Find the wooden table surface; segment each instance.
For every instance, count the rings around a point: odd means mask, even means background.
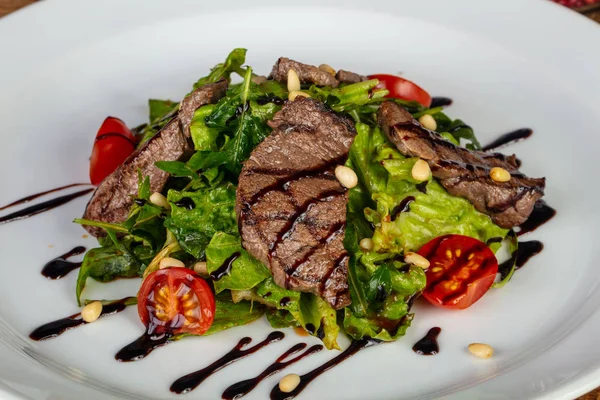
[[[1,17],[23,7],[36,2],[35,0],[0,0],[0,17]],[[599,388],[575,400],[600,400],[600,388]],[[584,14],[590,18],[600,23],[600,8],[596,8],[595,10],[584,11]]]

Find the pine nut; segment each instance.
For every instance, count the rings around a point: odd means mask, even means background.
[[[475,356],[481,358],[491,358],[493,355],[494,351],[492,347],[490,345],[482,343],[471,343],[468,347],[469,352]]]
[[[193,269],[196,273],[202,276],[206,276],[208,275],[207,264],[206,262],[202,261],[195,263]]]
[[[149,199],[151,203],[158,206],[166,209],[170,209],[170,206],[166,197],[160,193],[159,192],[155,192],[153,193],[152,193]]]
[[[419,159],[414,165],[411,171],[412,178],[418,181],[425,181],[429,179],[431,172],[429,165],[425,160]]]
[[[301,89],[300,80],[298,75],[295,70],[289,68],[288,73],[287,80],[287,84],[288,92],[298,91]]]
[[[365,251],[369,251],[373,250],[374,246],[374,243],[372,239],[368,238],[363,238],[359,243],[360,248]]]
[[[306,97],[310,98],[311,96],[308,94],[304,92],[300,91],[291,91],[288,96],[288,98],[290,101],[294,101],[298,96],[302,97]]]
[[[490,170],[490,175],[491,179],[495,181],[500,183],[507,182],[511,179],[511,174],[506,170],[500,167],[495,167]]]
[[[95,301],[90,303],[83,308],[81,312],[81,316],[84,321],[90,323],[96,321],[99,317],[102,311],[103,307],[102,303],[99,301]]]
[[[173,267],[185,267],[185,264],[181,261],[177,259],[170,257],[164,257],[164,258],[160,260],[159,267],[159,269],[163,269]]]
[[[417,253],[411,252],[406,252],[404,255],[404,261],[407,263],[412,264],[423,269],[425,269],[429,268],[430,264],[430,262],[425,258]]]
[[[290,393],[291,392],[299,385],[300,381],[300,376],[296,374],[288,374],[281,379],[279,383],[279,388],[282,392],[286,393]]]
[[[419,123],[424,127],[429,130],[435,131],[437,128],[437,123],[435,119],[429,114],[425,114],[418,119]]]
[[[326,64],[322,64],[317,68],[320,70],[328,73],[334,76],[336,75],[336,71],[330,65]]]
[[[252,82],[258,85],[259,85],[267,81],[268,80],[267,77],[260,75],[256,75],[251,78]]]
[[[335,175],[341,185],[349,189],[354,188],[358,183],[358,178],[355,172],[350,168],[342,165],[338,165],[335,169]]]

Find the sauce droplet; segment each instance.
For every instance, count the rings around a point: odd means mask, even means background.
[[[416,353],[420,355],[434,355],[439,353],[439,347],[437,339],[442,329],[438,327],[434,327],[429,330],[427,334],[414,345],[412,349]]]

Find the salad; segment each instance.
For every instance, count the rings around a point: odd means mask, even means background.
[[[365,76],[324,65],[316,67],[281,57],[267,78],[245,64],[246,49],[234,49],[222,63],[198,80],[181,103],[168,100],[149,100],[149,122],[131,130],[118,118],[108,117],[98,132],[91,157],[90,178],[98,186],[81,219],[74,220],[98,238],[99,246],[86,252],[74,292],[80,305],[86,303],[85,287],[88,278],[107,283],[119,278],[143,277],[135,302],[148,338],[172,341],[191,335],[209,335],[265,317],[273,328],[295,327],[319,338],[327,349],[340,349],[337,339],[341,332],[356,340],[394,341],[404,335],[414,317],[410,306],[421,295],[436,307],[465,310],[492,288],[504,285],[514,273],[516,256],[500,267],[495,255],[504,240],[515,253],[517,244],[514,228],[525,223],[543,195],[544,179],[529,178],[520,172],[517,158],[483,150],[470,126],[443,113],[443,104],[410,80],[388,74]]]

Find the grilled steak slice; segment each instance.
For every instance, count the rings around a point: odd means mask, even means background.
[[[499,153],[488,153],[480,151],[473,151],[454,145],[435,132],[425,129],[402,107],[392,102],[386,102],[381,105],[378,115],[379,124],[389,138],[404,156],[419,157],[429,163],[433,174],[450,194],[468,199],[478,211],[488,214],[495,223],[505,229],[522,224],[531,213],[535,204],[544,194],[545,178],[529,178],[518,171],[518,162],[515,156],[506,156]],[[494,167],[501,167],[510,172],[512,177],[509,182],[499,183],[490,179],[490,170]]]
[[[313,83],[322,86],[338,87],[339,83],[338,80],[331,74],[311,65],[304,64],[284,57],[278,59],[273,68],[270,76],[271,78],[280,82],[287,83],[288,70],[293,69],[298,75],[301,83]]]
[[[360,82],[368,80],[369,79],[365,76],[360,75],[353,72],[348,71],[340,69],[337,73],[336,75],[336,79],[341,82],[343,83],[347,83],[351,84]]]
[[[94,193],[86,207],[83,218],[98,221],[113,223],[120,223],[126,220],[133,201],[133,196],[137,196],[138,188],[138,169],[143,176],[150,176],[151,191],[161,191],[168,178],[168,174],[154,166],[155,161],[177,161],[192,150],[189,128],[195,110],[203,105],[215,102],[224,95],[227,87],[227,82],[223,81],[206,85],[194,91],[181,102],[179,113],[153,137],[145,144],[128,157],[114,172],[103,180]],[[96,237],[105,235],[103,230],[95,227],[85,226],[86,230]]]
[[[346,217],[347,193],[334,176],[334,167],[345,162],[356,132],[351,121],[344,117],[331,111],[321,103],[309,98],[298,98],[294,101],[286,103],[268,124],[275,130],[252,153],[242,170],[237,191],[236,208],[243,246],[255,257],[269,267],[278,285],[293,290],[313,293],[322,296],[335,310],[347,306],[350,302],[347,280],[347,269],[348,257],[343,245]]]

